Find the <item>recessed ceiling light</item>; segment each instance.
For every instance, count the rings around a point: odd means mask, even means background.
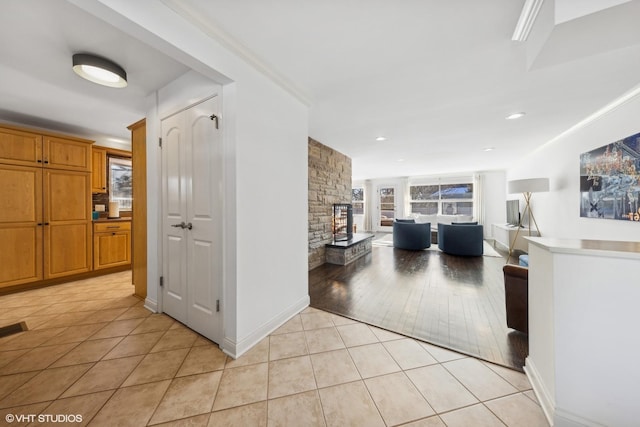
[[[495,147],[487,147],[483,149],[483,151],[487,152],[495,150]]]
[[[81,77],[92,82],[109,87],[122,88],[127,86],[127,76],[124,69],[110,60],[89,54],[74,54],[72,58],[73,62],[73,70]]]
[[[513,113],[507,116],[506,119],[509,120],[517,119],[522,117],[527,113],[521,112],[516,112],[518,113]]]
[[[388,138],[381,136],[378,137],[374,140],[379,141],[384,141]]]
[[[397,159],[397,162],[403,162],[406,160],[404,159],[400,158],[402,159]]]

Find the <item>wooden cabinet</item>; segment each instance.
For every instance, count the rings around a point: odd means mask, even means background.
[[[0,129],[0,199],[2,203],[0,214],[0,288],[70,275],[90,271],[92,258],[91,233],[91,192],[90,157],[92,141],[37,132],[3,125]]]
[[[45,220],[44,233],[44,269],[45,279],[58,277],[90,271],[92,265],[91,250],[91,223],[90,174],[83,172],[56,170],[44,170],[44,216]]]
[[[94,147],[92,150],[92,186],[91,193],[107,193],[107,151],[102,148],[98,148]]]
[[[42,172],[41,168],[0,164],[0,199],[3,205],[0,211],[0,286],[8,286],[42,280],[43,276],[43,245]]]
[[[77,138],[54,135],[44,135],[15,127],[3,126],[0,130],[0,163],[53,168],[58,169],[73,170],[89,172],[91,168],[91,147],[92,141]]]
[[[146,120],[143,119],[127,127],[131,130],[132,152],[133,207],[132,211],[134,228],[132,234],[132,281],[134,285],[135,295],[143,299],[147,297],[147,247],[146,243],[147,235],[147,215],[146,174]]]
[[[125,265],[131,263],[131,221],[109,221],[94,223],[94,270]]]

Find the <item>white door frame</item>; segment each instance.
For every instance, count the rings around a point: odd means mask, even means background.
[[[384,232],[392,232],[393,230],[392,225],[385,226],[381,225],[382,212],[383,212],[381,204],[381,189],[386,188],[392,188],[394,191],[394,200],[393,219],[398,217],[399,208],[398,206],[399,186],[396,182],[396,184],[380,184],[376,186],[376,214],[374,220],[374,230]]]

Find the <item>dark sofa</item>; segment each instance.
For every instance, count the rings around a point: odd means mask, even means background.
[[[456,223],[448,224],[438,223],[438,245],[439,249],[446,253],[454,255],[471,256],[483,256],[483,226],[476,223]]]
[[[413,220],[395,220],[393,223],[393,245],[395,248],[411,250],[420,250],[428,248],[431,246],[431,223],[417,223]]]

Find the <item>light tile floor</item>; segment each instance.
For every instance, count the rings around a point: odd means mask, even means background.
[[[236,361],[226,357],[217,346],[167,316],[148,312],[132,294],[130,271],[0,297],[0,326],[26,320],[30,330],[0,339],[0,425],[183,426],[450,426],[548,426],[526,376],[521,373],[312,308],[302,311]]]

